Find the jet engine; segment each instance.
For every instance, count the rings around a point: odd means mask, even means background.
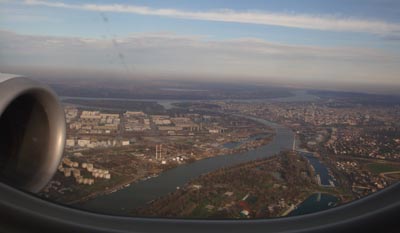
[[[6,80],[0,81],[0,180],[6,183],[31,192],[38,192],[48,183],[56,171],[61,159],[63,153],[65,140],[65,121],[63,108],[54,92],[48,87],[38,82],[25,78],[12,78]]]

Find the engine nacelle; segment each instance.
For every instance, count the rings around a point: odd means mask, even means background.
[[[56,171],[61,159],[63,153],[65,140],[65,119],[63,109],[55,93],[46,86],[35,81],[25,78],[13,78],[0,82],[0,177],[1,181],[32,192],[38,192],[48,183]]]

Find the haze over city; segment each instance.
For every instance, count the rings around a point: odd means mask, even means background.
[[[0,1],[0,72],[27,75],[47,75],[55,79],[73,74],[77,76],[92,78],[98,76],[119,77],[131,80],[144,79],[162,79],[237,82],[242,81],[305,88],[314,88],[396,94],[400,89],[399,73],[400,69],[400,30],[399,3],[395,1],[355,1],[337,1],[323,4],[318,1],[267,1],[203,1],[199,2],[181,1],[98,1],[94,2],[70,1],[28,1]]]

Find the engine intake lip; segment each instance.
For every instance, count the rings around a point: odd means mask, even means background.
[[[13,78],[0,83],[0,177],[2,181],[17,187],[33,192],[38,192],[48,183],[56,171],[61,159],[63,153],[65,140],[65,123],[64,112],[55,93],[46,86],[35,81],[25,78]]]

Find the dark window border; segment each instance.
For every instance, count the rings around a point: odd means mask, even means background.
[[[0,228],[1,232],[172,232],[176,233],[185,232],[195,233],[200,232],[278,232],[322,232],[326,233],[335,232],[400,232],[400,182],[389,187],[356,201],[331,209],[307,215],[291,217],[260,220],[188,220],[178,219],[144,218],[122,217],[99,214],[75,209],[50,202],[4,184],[0,182],[0,217]]]

